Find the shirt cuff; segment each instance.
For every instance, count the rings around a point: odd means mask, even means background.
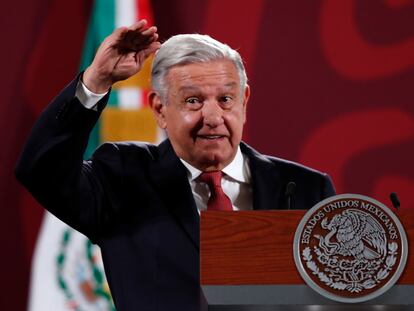
[[[97,103],[109,92],[107,92],[100,94],[95,93],[90,91],[84,84],[80,79],[79,81],[76,90],[75,96],[79,99],[80,102],[85,108],[90,109],[97,111]]]

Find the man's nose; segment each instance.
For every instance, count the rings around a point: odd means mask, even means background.
[[[223,117],[223,110],[220,106],[218,102],[216,100],[212,100],[210,101],[206,101],[203,106],[202,110],[203,116],[203,120],[204,124],[210,127],[216,127],[220,125],[224,122]]]

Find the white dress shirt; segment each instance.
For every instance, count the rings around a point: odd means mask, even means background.
[[[252,197],[251,176],[247,158],[242,153],[239,146],[236,155],[232,162],[222,170],[223,174],[221,183],[223,191],[230,199],[233,206],[233,210],[252,210],[253,206],[252,201]],[[207,209],[207,203],[210,196],[210,191],[208,185],[205,183],[200,182],[198,178],[202,172],[185,161],[180,159],[188,171],[188,178],[196,204],[199,213],[202,211]],[[79,100],[82,105],[86,108],[96,110],[96,105],[98,101],[104,97],[107,93],[99,94],[93,93],[80,81],[77,86],[75,95]]]
[[[107,92],[100,94],[95,93],[89,90],[81,80],[79,80],[76,91],[75,95],[79,100],[82,105],[86,108],[96,110],[96,105],[100,99],[101,99],[109,92]]]
[[[239,146],[236,155],[232,162],[222,170],[223,174],[221,185],[224,192],[230,199],[233,206],[233,210],[252,210],[253,205],[252,202],[252,191],[250,170],[248,164],[248,160],[242,153]],[[210,196],[210,191],[207,184],[199,181],[199,177],[202,172],[185,161],[180,159],[187,169],[188,171],[188,178],[198,210],[199,212],[207,209],[207,203]]]

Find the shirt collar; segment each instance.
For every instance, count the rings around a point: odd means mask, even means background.
[[[241,183],[250,183],[250,173],[249,168],[247,163],[247,159],[242,153],[239,146],[236,153],[236,155],[234,158],[222,171],[224,173],[229,177]],[[198,169],[194,167],[190,164],[180,158],[181,161],[187,169],[189,174],[189,181],[193,181],[203,172]]]

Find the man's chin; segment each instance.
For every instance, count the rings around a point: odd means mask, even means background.
[[[202,154],[198,155],[200,156],[197,160],[197,162],[202,169],[201,170],[205,171],[220,170],[227,166],[232,160],[231,156],[229,155],[225,156],[222,152],[218,151],[216,152],[210,152],[200,155]]]

